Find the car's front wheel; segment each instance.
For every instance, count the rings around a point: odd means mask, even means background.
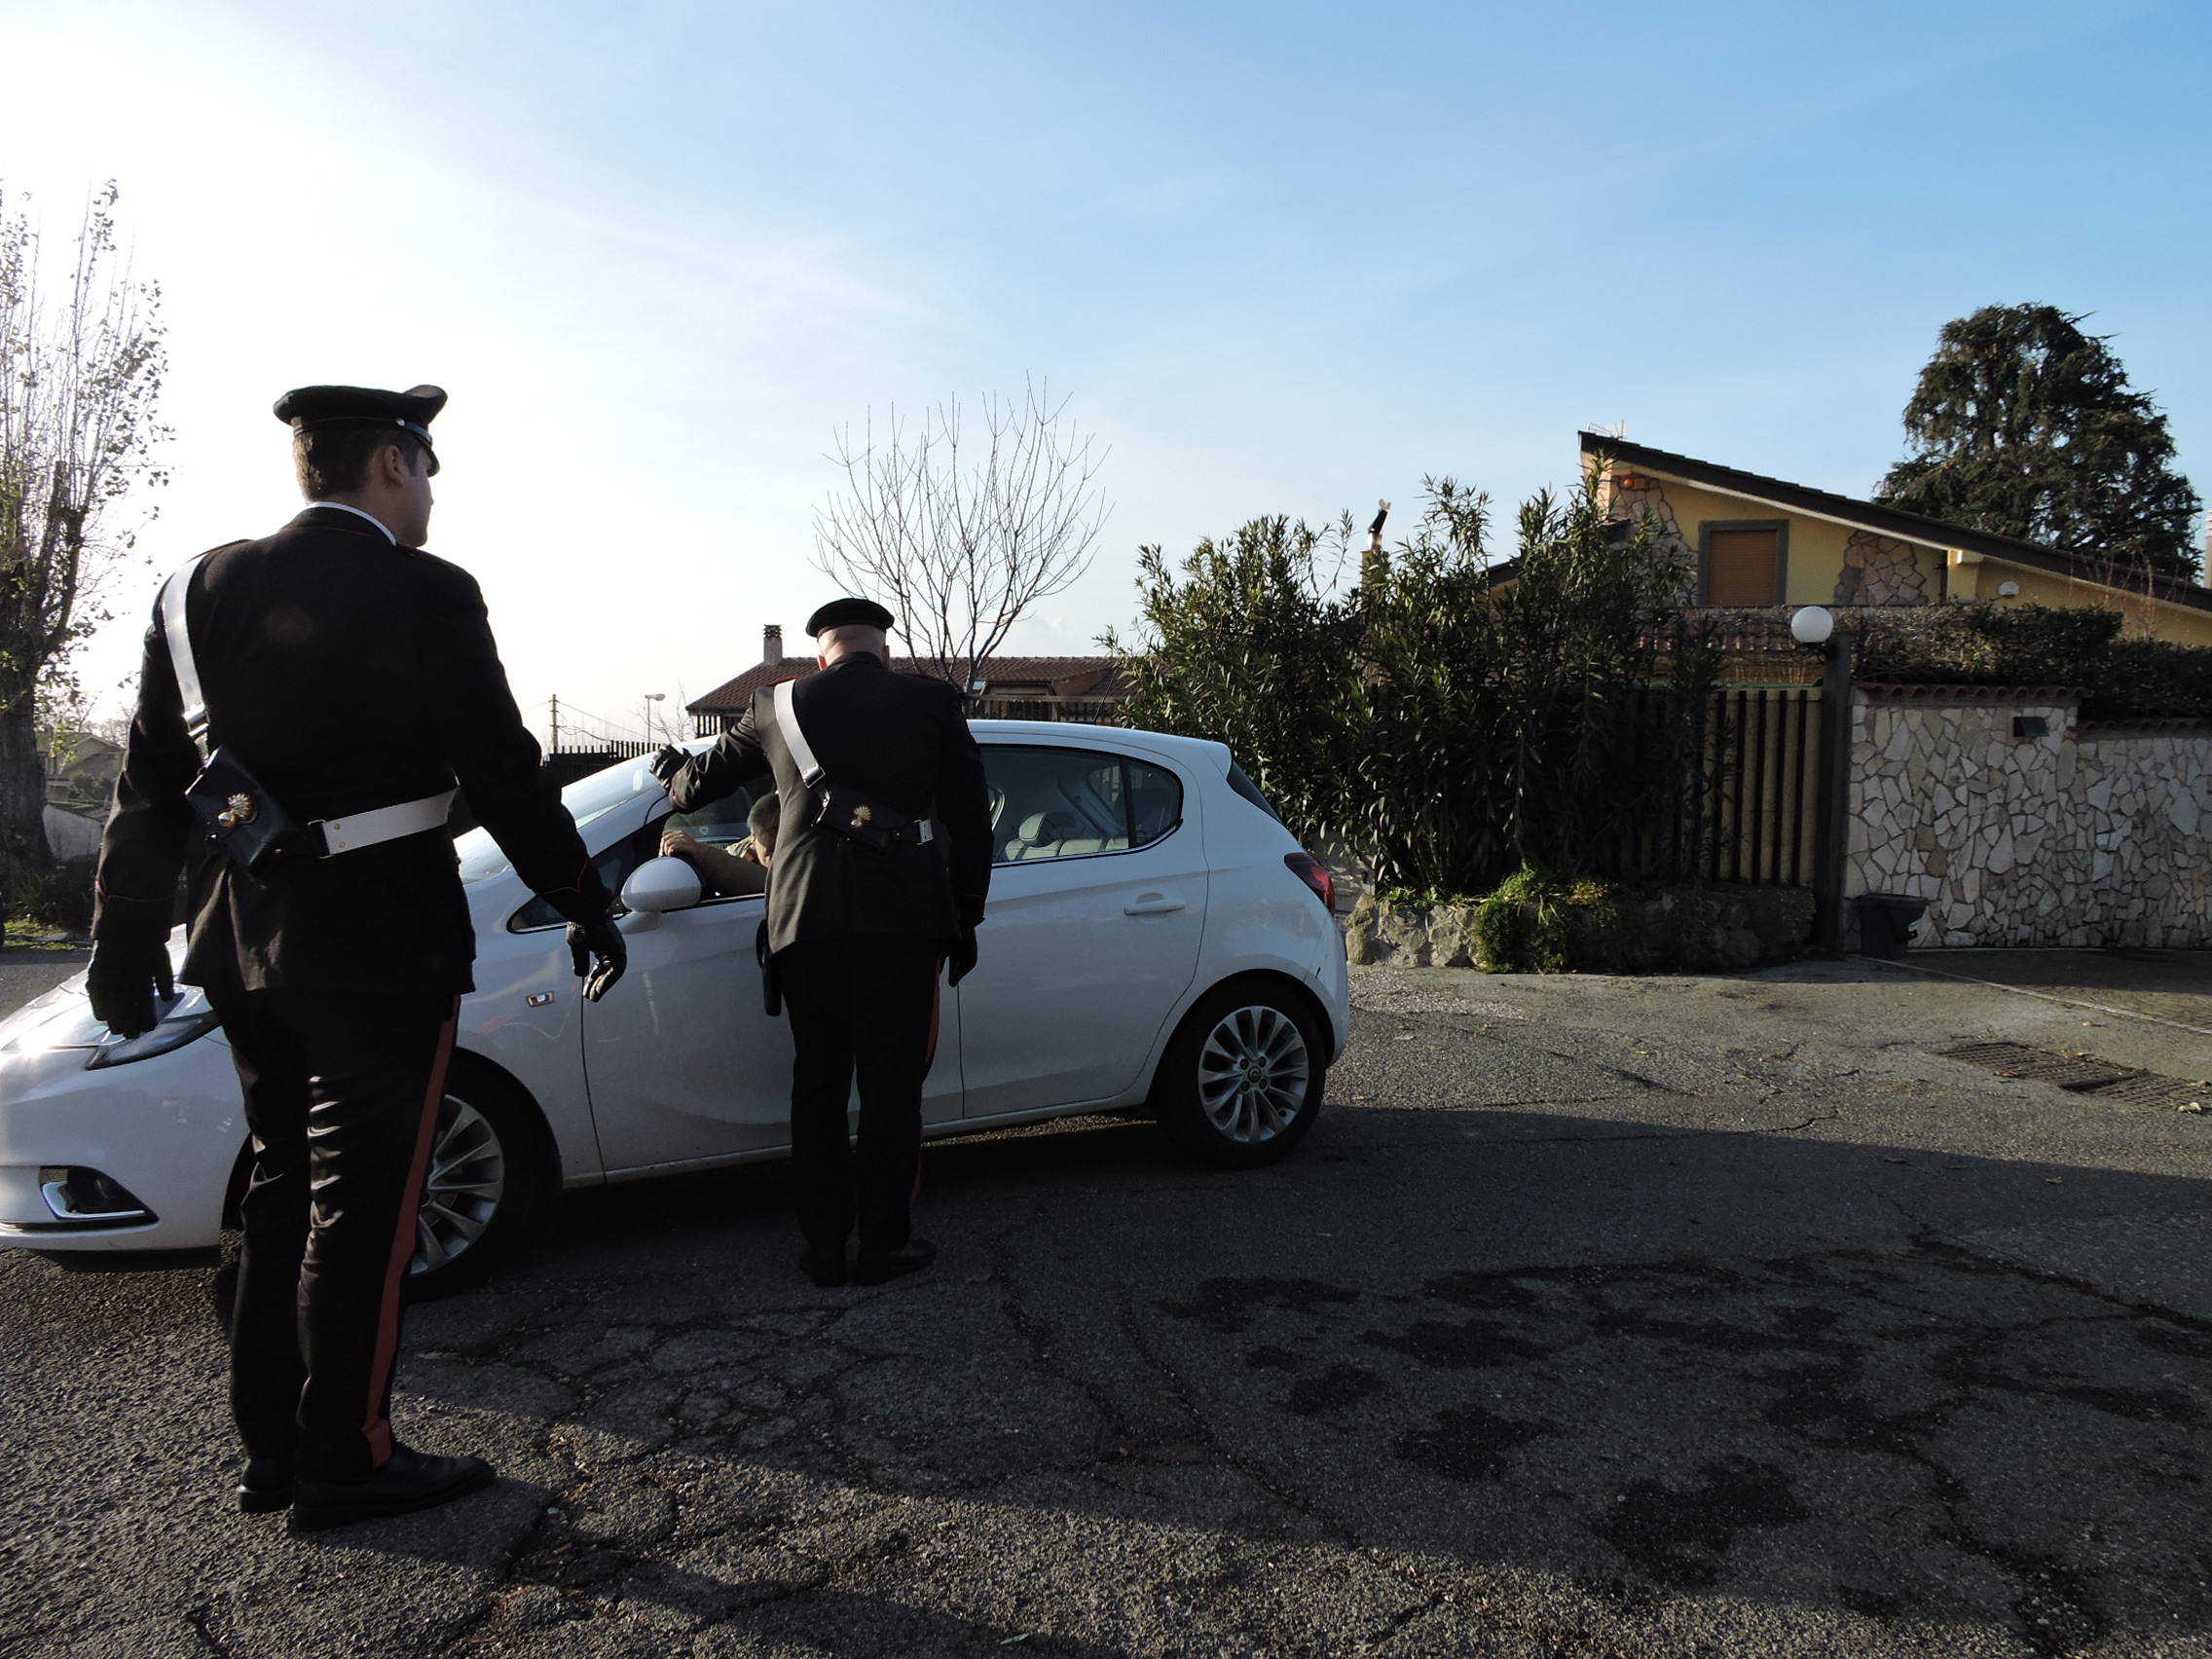
[[[1260,981],[1225,984],[1203,998],[1184,1019],[1162,1056],[1151,1100],[1161,1127],[1190,1155],[1220,1167],[1251,1167],[1282,1157],[1307,1135],[1319,1112],[1325,1088],[1326,1051],[1311,1014],[1291,992]]]
[[[475,1066],[457,1064],[449,1075],[437,1118],[416,1224],[416,1245],[405,1293],[409,1301],[428,1300],[476,1282],[527,1229],[545,1182],[542,1159],[531,1107],[502,1080]]]

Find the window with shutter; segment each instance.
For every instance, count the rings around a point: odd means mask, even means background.
[[[1705,602],[1710,607],[1774,606],[1781,603],[1781,532],[1775,528],[1710,530],[1706,533]]]

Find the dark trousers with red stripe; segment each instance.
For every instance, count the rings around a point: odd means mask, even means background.
[[[241,1205],[243,1241],[234,1315],[231,1390],[234,1415],[249,1456],[289,1458],[299,1478],[341,1481],[369,1473],[390,1456],[389,1397],[399,1331],[400,1290],[415,1244],[416,1211],[454,1036],[456,998],[436,995],[360,995],[310,990],[209,988],[233,1053],[256,1148],[253,1176]]]
[[[800,1232],[812,1246],[841,1247],[856,1227],[862,1251],[893,1250],[909,1241],[911,1207],[919,1188],[923,1084],[935,1054],[941,941],[888,934],[800,941],[778,953],[772,963],[793,1036],[793,1160]],[[857,1076],[861,1103],[857,1149],[849,1144],[847,1108]]]

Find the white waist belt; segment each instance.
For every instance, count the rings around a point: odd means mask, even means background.
[[[448,791],[443,793],[356,814],[345,818],[316,821],[309,829],[321,830],[328,857],[443,827],[447,821],[457,791]]]

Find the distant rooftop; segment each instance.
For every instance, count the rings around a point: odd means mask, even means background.
[[[972,694],[977,717],[1051,719],[1057,706],[1066,705],[1068,719],[1107,719],[1113,706],[1125,699],[1131,689],[1110,656],[996,656],[983,659],[977,675],[983,688]],[[764,639],[763,660],[686,705],[701,729],[711,729],[750,708],[756,691],[818,672],[813,656],[783,656],[780,629],[770,628]],[[893,671],[937,679],[935,663],[905,655],[891,659]]]

